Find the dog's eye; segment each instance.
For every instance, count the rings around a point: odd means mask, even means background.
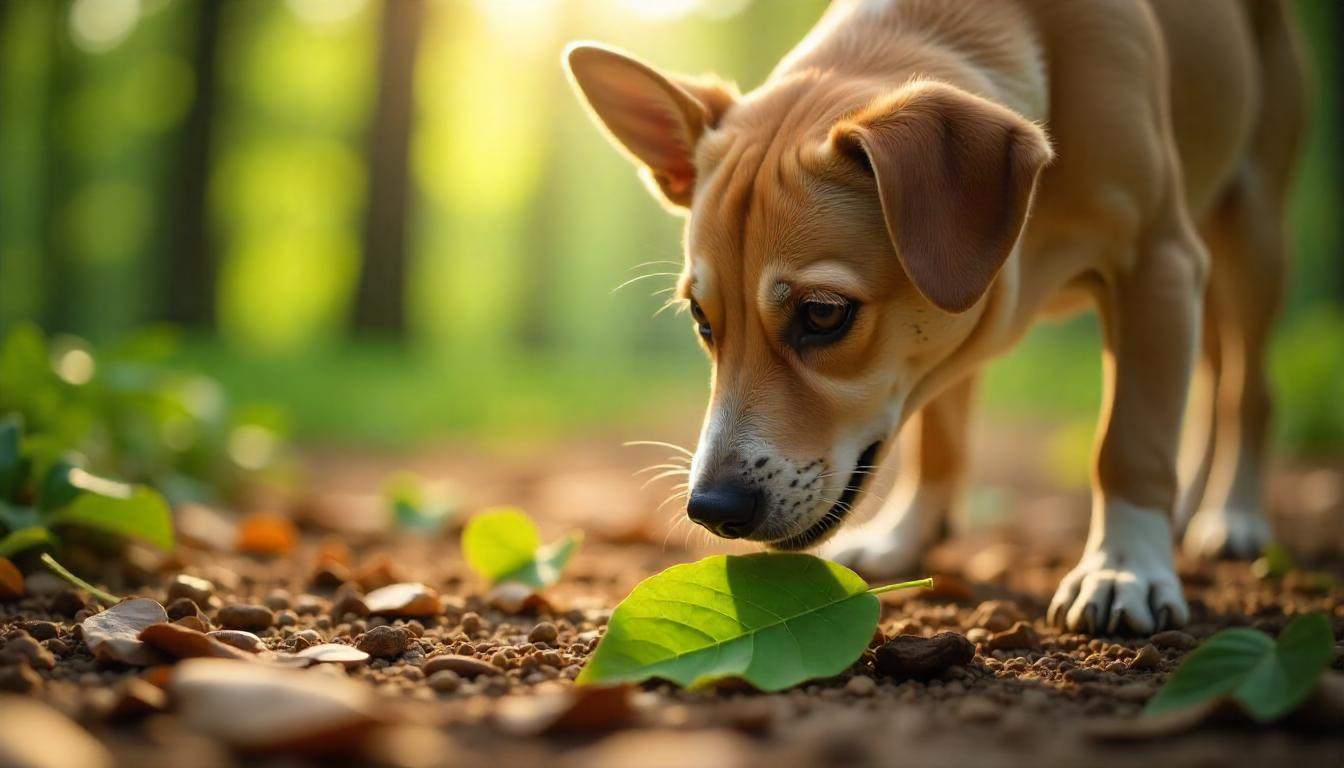
[[[852,325],[856,309],[855,302],[837,302],[805,301],[799,307],[795,323],[796,343],[800,345],[829,343],[839,339]]]
[[[708,343],[712,343],[712,330],[705,314],[699,304],[695,300],[691,300],[690,305],[691,314],[697,325],[697,330],[700,336]]]

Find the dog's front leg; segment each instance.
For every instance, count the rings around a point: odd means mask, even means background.
[[[896,488],[869,524],[840,537],[833,546],[834,559],[850,566],[872,579],[887,579],[914,573],[918,568],[928,548],[946,536],[948,514],[959,501],[964,485],[967,466],[968,422],[977,378],[972,374],[959,381],[925,405],[906,427],[901,436],[900,466]]]
[[[1177,497],[1177,454],[1184,404],[1196,352],[1207,257],[1201,244],[1178,214],[1175,223],[1140,246],[1133,268],[1107,282],[1100,299],[1106,349],[1104,363],[1105,383],[1101,441],[1095,464],[1092,521],[1081,561],[1063,580],[1050,606],[1050,620],[1075,631],[1149,633],[1160,627],[1182,625],[1189,617],[1174,565],[1171,520]]]

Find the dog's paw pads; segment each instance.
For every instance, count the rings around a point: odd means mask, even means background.
[[[1264,547],[1271,539],[1270,527],[1263,514],[1257,509],[1243,509],[1209,507],[1198,510],[1191,518],[1183,538],[1183,549],[1188,556],[1208,558],[1252,559],[1258,556]]]
[[[1064,578],[1052,601],[1048,616],[1049,622],[1069,631],[1093,634],[1148,634],[1163,629],[1183,625],[1190,616],[1175,570],[1165,566],[1124,566],[1112,562],[1100,552],[1087,557]]]

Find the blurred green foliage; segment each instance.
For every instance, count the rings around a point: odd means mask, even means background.
[[[654,203],[628,165],[593,127],[565,84],[558,53],[571,38],[601,39],[675,71],[723,73],[748,88],[758,83],[818,17],[827,0],[436,0],[428,3],[414,74],[406,294],[409,339],[362,339],[350,320],[363,260],[361,234],[372,191],[365,143],[375,114],[381,2],[365,0],[222,0],[214,17],[203,0],[53,0],[0,5],[0,331],[28,321],[103,343],[166,316],[169,266],[184,260],[172,235],[186,185],[204,185],[213,304],[200,307],[205,323],[172,359],[203,370],[246,399],[272,400],[291,410],[298,435],[398,444],[454,433],[501,438],[582,428],[692,409],[703,395],[705,369],[685,319],[668,312],[650,320],[670,276],[611,290],[635,275],[678,270],[681,223]],[[1313,126],[1291,208],[1296,254],[1288,311],[1273,361],[1282,398],[1281,433],[1291,446],[1314,450],[1344,444],[1337,391],[1344,277],[1341,182],[1337,3],[1298,1],[1315,71]],[[1029,417],[1091,422],[1098,394],[1096,322],[1085,319],[1035,332],[1020,351],[992,368],[986,390],[991,409]],[[181,151],[191,143],[190,116],[208,98],[211,103],[208,174],[200,180],[183,176]],[[201,82],[201,24],[214,23],[214,81]],[[142,452],[137,477],[193,459]],[[138,440],[129,435],[94,439],[92,451],[137,455],[116,442]]]

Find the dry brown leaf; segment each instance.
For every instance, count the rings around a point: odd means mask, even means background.
[[[513,736],[528,737],[543,735],[561,735],[609,731],[622,727],[631,721],[634,713],[630,685],[613,686],[584,686],[542,695],[508,697],[500,702],[495,714],[495,724],[500,730]]]
[[[25,581],[23,575],[11,561],[5,558],[0,558],[0,600],[12,600],[21,597],[25,594]]]
[[[101,661],[116,662],[132,666],[151,666],[162,663],[166,660],[163,655],[139,639],[140,633],[149,626],[168,623],[168,617],[162,605],[149,598],[132,598],[124,601],[84,620],[81,625],[84,642],[94,656]]]
[[[217,659],[191,659],[178,665],[169,683],[169,690],[187,726],[242,750],[296,749],[301,750],[330,751],[348,748],[354,739],[376,722],[373,691],[365,685],[348,679],[280,667]]]
[[[179,659],[205,657],[247,660],[252,658],[251,654],[213,638],[202,632],[176,624],[157,624],[146,627],[139,635],[139,639],[153,647]]]
[[[438,595],[435,591],[423,584],[415,582],[403,582],[382,587],[369,592],[363,599],[371,614],[386,616],[429,616],[437,614],[440,608]]]
[[[294,550],[298,541],[298,532],[291,519],[278,514],[262,512],[246,515],[239,524],[237,548],[242,551],[260,555],[279,556],[288,554]]]
[[[326,643],[308,647],[297,653],[297,657],[310,660],[314,663],[339,663],[347,666],[362,663],[370,659],[369,654],[352,646],[336,643]]]

